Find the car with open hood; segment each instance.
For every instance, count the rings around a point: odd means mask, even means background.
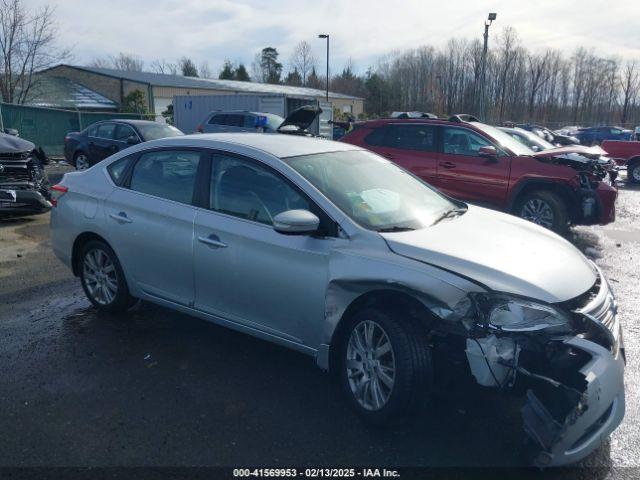
[[[49,182],[43,166],[49,163],[48,158],[42,149],[37,147],[31,142],[10,134],[0,133],[0,217],[31,215],[47,212],[51,206],[50,201]]]
[[[210,113],[196,129],[197,133],[282,133],[311,135],[308,129],[322,112],[320,107],[313,105],[306,105],[293,110],[286,118],[270,113],[232,110],[228,111],[218,110]]]
[[[572,224],[606,224],[614,221],[617,190],[603,179],[607,176],[596,160],[586,160],[583,146],[573,146],[535,152],[508,134],[469,115],[457,115],[447,119],[382,119],[356,123],[354,129],[340,140],[364,147],[392,160],[450,196],[481,205],[509,212],[560,233]],[[571,157],[576,152],[580,157]]]
[[[318,366],[336,373],[347,402],[365,421],[386,425],[408,420],[427,404],[437,381],[459,381],[466,377],[509,397],[523,408],[512,420],[524,424],[522,435],[534,444],[533,462],[541,467],[577,462],[599,447],[623,419],[625,354],[615,297],[604,274],[563,237],[516,217],[452,199],[387,159],[360,147],[306,136],[245,133],[185,136],[145,143],[118,153],[92,169],[66,174],[54,188],[50,243],[56,255],[77,275],[90,302],[101,311],[124,312],[139,298],[271,341],[314,357]]]

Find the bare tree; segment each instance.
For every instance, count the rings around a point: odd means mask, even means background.
[[[625,68],[621,75],[620,81],[622,93],[622,99],[621,122],[624,125],[627,121],[630,107],[634,105],[640,89],[640,75],[635,61],[631,61],[627,63]]]
[[[90,65],[99,68],[106,68],[124,71],[132,71],[136,72],[143,71],[144,61],[135,55],[121,52],[117,55],[94,59]]]
[[[158,59],[153,61],[150,65],[151,71],[156,73],[165,74],[178,75],[178,66],[176,63],[172,63],[168,62],[164,59]]]
[[[316,66],[317,60],[309,43],[305,41],[301,41],[295,48],[290,60],[290,64],[293,70],[298,72],[302,80],[302,85],[306,85],[308,77]]]
[[[23,7],[22,0],[2,0],[0,4],[0,91],[5,102],[16,103],[24,103],[36,81],[35,73],[40,70],[45,69],[70,57],[70,50],[56,48],[57,25],[54,20],[54,9],[47,5],[38,10],[28,11]]]
[[[548,78],[548,72],[547,67],[552,53],[548,51],[543,55],[537,54],[527,54],[529,78],[529,97],[528,112],[529,118],[533,118],[536,97],[541,89],[545,84]]]
[[[205,78],[212,78],[212,73],[208,61],[203,61],[200,65],[198,70],[200,77]]]

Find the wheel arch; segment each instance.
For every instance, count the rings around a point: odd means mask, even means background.
[[[80,255],[82,251],[82,247],[89,241],[95,240],[103,242],[111,247],[108,241],[103,237],[94,232],[87,231],[82,233],[75,238],[72,248],[71,262],[72,260],[72,271],[75,276],[79,276],[80,270]]]
[[[350,302],[342,314],[331,335],[328,347],[328,354],[326,360],[326,365],[319,365],[331,372],[335,372],[338,359],[340,341],[355,314],[363,309],[373,307],[392,312],[403,312],[407,314],[407,320],[416,322],[427,331],[431,331],[437,323],[441,320],[425,302],[417,292],[413,293],[405,290],[390,288],[380,287],[362,293]]]
[[[579,212],[579,202],[576,196],[576,192],[568,185],[550,180],[536,179],[530,179],[522,182],[514,189],[509,200],[508,209],[509,212],[515,214],[520,202],[524,196],[535,191],[546,191],[557,194],[565,203],[571,221],[575,220],[578,216]]]

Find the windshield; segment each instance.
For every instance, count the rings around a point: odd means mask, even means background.
[[[285,158],[283,160],[303,176],[349,217],[365,228],[378,231],[410,230],[423,228],[432,225],[444,214],[457,208],[455,204],[429,186],[396,165],[371,152],[361,150],[351,151],[333,152]]]
[[[514,129],[500,129],[514,138],[525,145],[534,150],[536,146],[538,151],[552,149],[556,148],[556,146],[549,142],[541,138],[537,135],[531,132],[521,129],[518,128]]]
[[[142,135],[145,141],[148,141],[165,138],[184,135],[180,130],[172,126],[164,124],[137,124],[136,126]]]
[[[472,125],[490,136],[499,143],[499,145],[507,149],[516,155],[533,155],[534,153],[531,149],[512,137],[511,135],[502,131],[495,127],[485,124],[477,122]]]

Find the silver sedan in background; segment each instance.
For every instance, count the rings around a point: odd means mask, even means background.
[[[186,136],[150,142],[127,149],[85,171],[66,174],[54,188],[51,230],[53,252],[77,274],[88,299],[99,309],[124,312],[140,298],[289,347],[314,357],[319,367],[336,372],[348,403],[366,420],[382,425],[408,418],[428,401],[434,382],[459,365],[481,386],[511,393],[521,401],[524,433],[537,448],[532,462],[540,466],[566,464],[580,460],[596,448],[619,425],[624,414],[624,349],[613,293],[599,269],[563,238],[530,222],[451,199],[388,160],[359,147],[315,138],[247,133]]]

